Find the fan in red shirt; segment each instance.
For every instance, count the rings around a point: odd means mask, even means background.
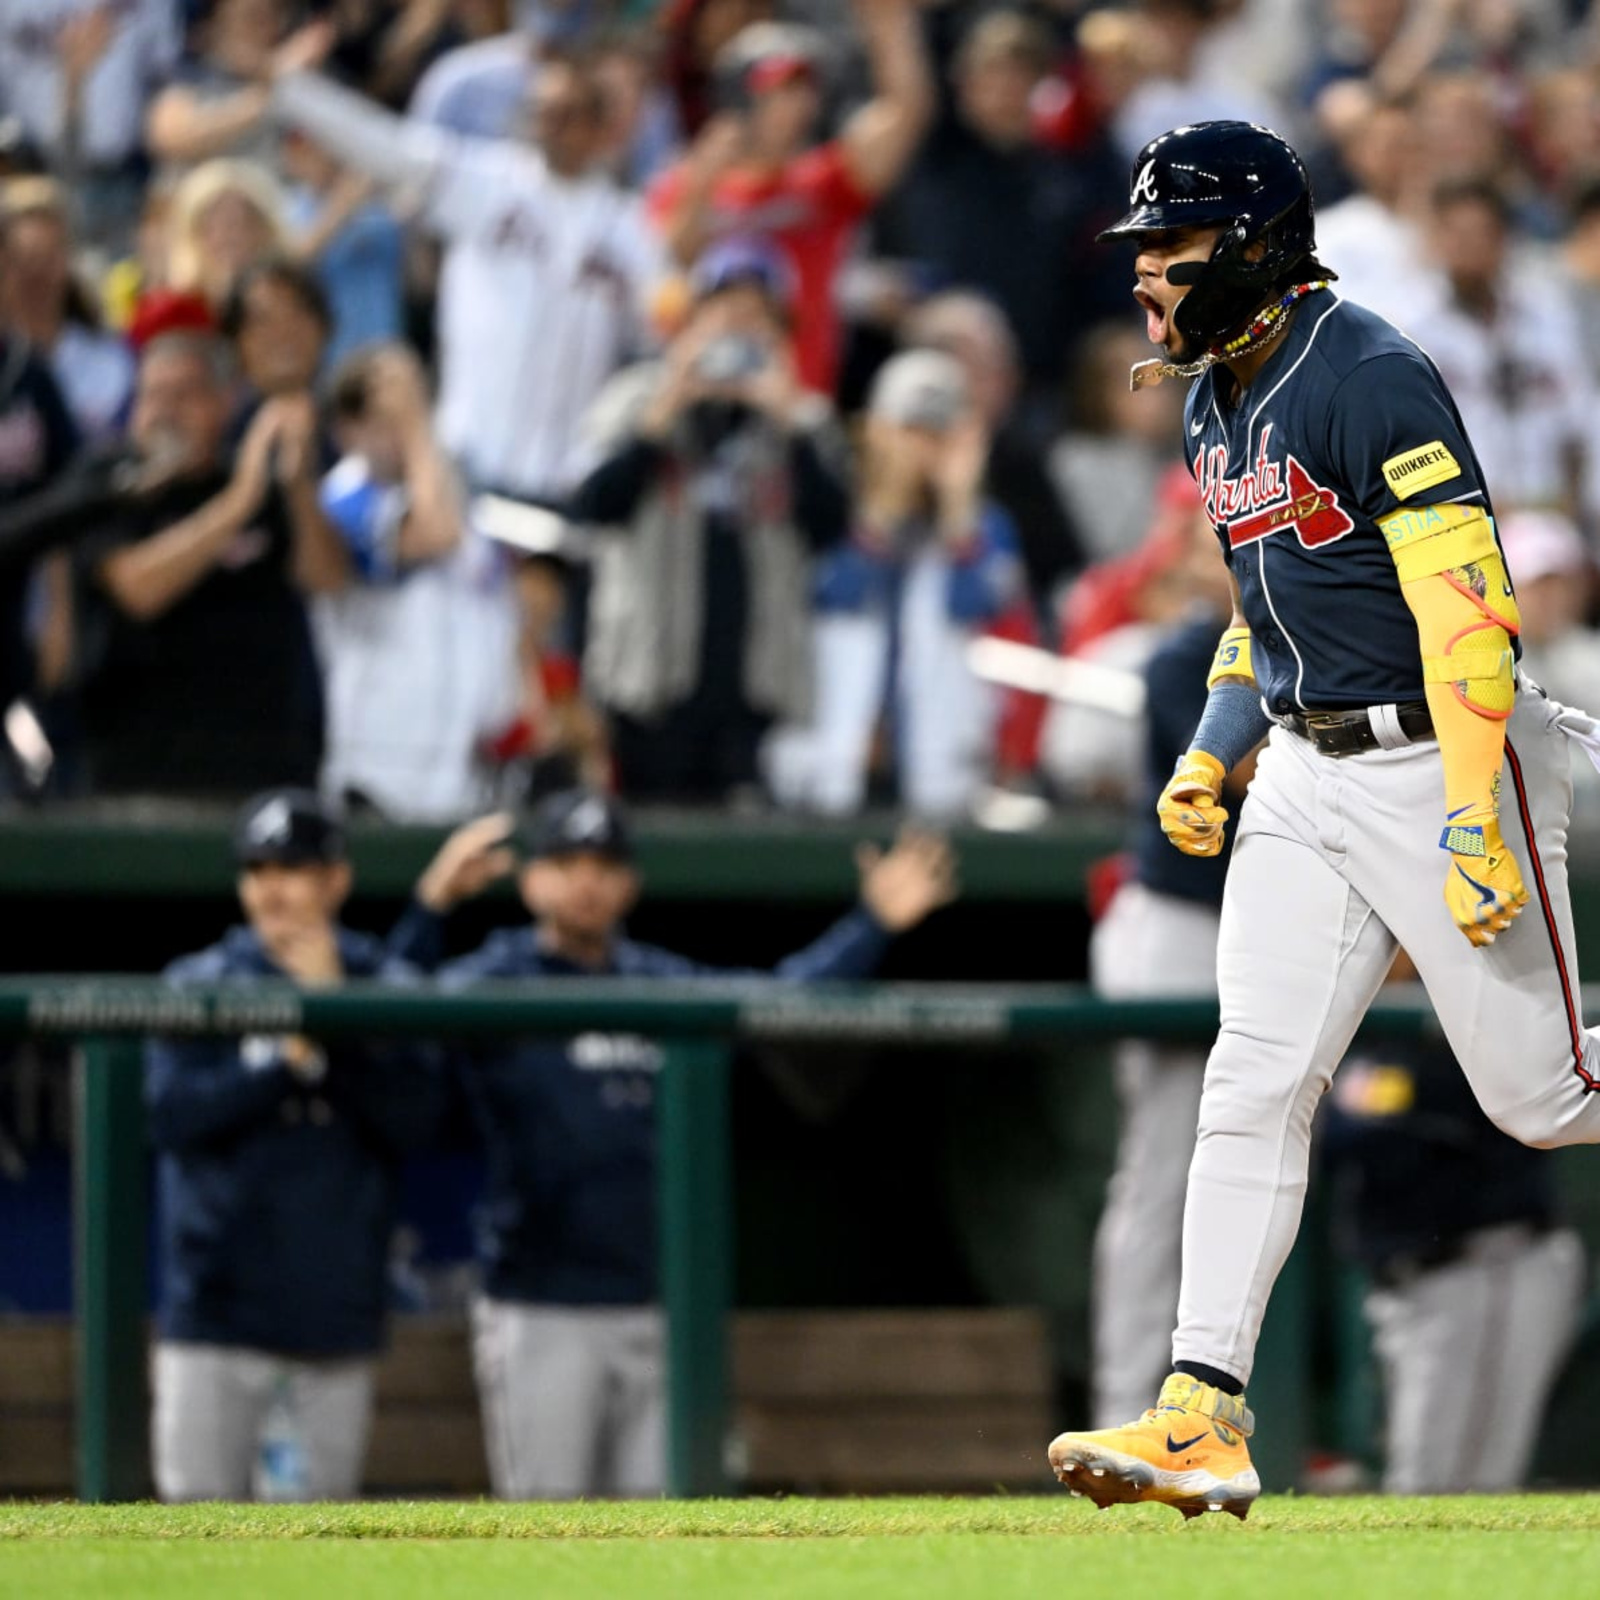
[[[684,159],[660,177],[650,194],[650,210],[680,264],[692,265],[709,243],[726,234],[765,233],[784,251],[797,281],[795,340],[799,375],[808,388],[830,393],[838,366],[840,333],[833,286],[858,222],[904,172],[932,115],[934,93],[914,0],[854,0],[873,76],[874,96],[851,115],[836,138],[820,144],[809,143],[822,107],[823,40],[813,30],[793,24],[755,23],[742,30],[717,58],[716,92],[720,110],[707,123]]]

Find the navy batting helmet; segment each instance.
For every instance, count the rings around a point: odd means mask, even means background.
[[[1189,340],[1212,344],[1247,320],[1314,250],[1314,211],[1308,176],[1296,152],[1280,135],[1265,127],[1240,121],[1206,121],[1171,130],[1148,143],[1135,159],[1130,178],[1130,212],[1098,236],[1102,241],[1134,238],[1151,231],[1219,225],[1224,229],[1206,263],[1182,263],[1169,270],[1168,281],[1194,284],[1177,309],[1178,325]],[[1248,259],[1245,251],[1258,241],[1264,250],[1258,259]]]

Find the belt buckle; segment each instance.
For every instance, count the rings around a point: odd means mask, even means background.
[[[1309,711],[1304,714],[1304,720],[1308,732],[1328,731],[1348,729],[1350,721],[1346,714],[1333,711]]]

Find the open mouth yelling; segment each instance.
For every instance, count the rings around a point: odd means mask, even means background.
[[[1147,337],[1152,344],[1164,345],[1169,328],[1169,312],[1144,288],[1134,288],[1134,299],[1145,310],[1147,321]]]

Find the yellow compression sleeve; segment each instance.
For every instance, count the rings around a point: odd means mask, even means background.
[[[1489,518],[1479,508],[1441,507],[1396,513],[1382,523],[1400,577],[1402,593],[1417,623],[1424,668],[1425,691],[1444,765],[1447,813],[1454,819],[1494,814],[1497,810],[1499,777],[1504,753],[1504,724],[1515,701],[1515,672],[1511,641],[1520,621]]]

